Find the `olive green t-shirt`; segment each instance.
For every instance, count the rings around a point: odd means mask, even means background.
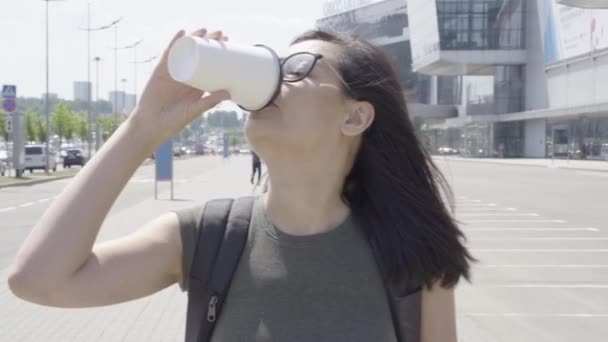
[[[389,306],[380,273],[371,250],[363,233],[351,217],[328,232],[304,236],[289,235],[276,228],[266,217],[263,198],[258,196],[255,201],[247,243],[240,260],[212,337],[211,342],[227,342],[248,341],[267,342],[302,341],[397,342],[391,318]],[[184,290],[188,289],[187,277],[191,267],[197,234],[197,229],[203,208],[199,207],[178,212],[182,229],[184,281],[180,284]]]

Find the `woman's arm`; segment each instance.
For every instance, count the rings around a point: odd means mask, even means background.
[[[423,288],[422,297],[421,324],[421,342],[456,342],[457,338],[455,312],[455,307],[454,290],[443,288],[437,283],[431,289]]]

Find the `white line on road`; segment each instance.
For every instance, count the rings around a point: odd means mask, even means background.
[[[531,213],[526,214],[518,213],[464,213],[462,214],[457,214],[457,216],[474,217],[495,217],[493,216],[500,217],[537,217],[541,216],[539,214]]]
[[[577,313],[465,313],[465,315],[472,317],[499,317],[503,318],[510,317],[520,317],[543,318],[604,318],[608,317],[608,314]]]
[[[524,238],[471,238],[467,241],[608,241],[608,238],[588,237],[545,237],[528,237]]]
[[[483,204],[485,203],[477,203],[461,202],[457,202],[456,205],[458,207],[494,207],[498,205],[494,203]]]
[[[577,171],[576,173],[580,175],[592,176],[603,177],[608,177],[608,173],[592,172],[593,171],[588,172],[584,171]]]
[[[555,288],[562,289],[560,288],[569,289],[608,289],[608,284],[478,284],[475,286],[486,288]]]
[[[585,265],[569,264],[561,265],[545,264],[547,265],[540,264],[536,265],[522,264],[490,264],[486,265],[480,265],[475,267],[484,268],[608,268],[608,265]]]
[[[36,202],[40,203],[44,203],[52,200],[55,198],[46,198],[44,199],[39,200]]]
[[[9,207],[1,209],[0,208],[0,213],[5,212],[12,211],[17,209],[17,207],[16,207],[12,206],[14,207]]]
[[[25,203],[18,206],[19,208],[23,208],[28,207],[35,204],[35,202],[27,202],[29,203]]]
[[[567,252],[580,253],[578,252],[587,253],[601,253],[608,252],[608,249],[523,249],[519,248],[515,249],[505,249],[497,248],[495,249],[472,249],[472,251],[477,252],[561,252],[559,253]]]
[[[468,224],[483,223],[565,223],[565,221],[563,220],[478,220],[470,221],[468,220],[464,223]]]
[[[519,209],[513,208],[476,208],[478,209],[473,208],[461,209],[463,208],[458,208],[457,207],[456,212],[460,211],[461,212],[486,212],[505,211],[516,211]]]
[[[469,232],[470,231],[481,231],[485,232],[490,231],[586,231],[599,232],[600,230],[596,228],[540,228],[532,227],[524,228],[516,227],[518,228],[512,227],[486,227],[482,228],[465,228],[465,231]]]

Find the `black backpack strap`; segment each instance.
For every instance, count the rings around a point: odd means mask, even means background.
[[[254,201],[254,197],[244,197],[234,201],[229,199],[211,201],[207,203],[204,210],[190,275],[187,322],[186,323],[186,342],[203,342],[209,340],[229,288],[232,277],[237,267],[240,256],[247,240],[248,232]]]

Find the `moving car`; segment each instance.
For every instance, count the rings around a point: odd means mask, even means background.
[[[63,167],[65,168],[69,168],[74,165],[84,166],[85,162],[85,158],[84,157],[81,150],[77,149],[71,149],[66,151],[66,155],[63,158]]]

